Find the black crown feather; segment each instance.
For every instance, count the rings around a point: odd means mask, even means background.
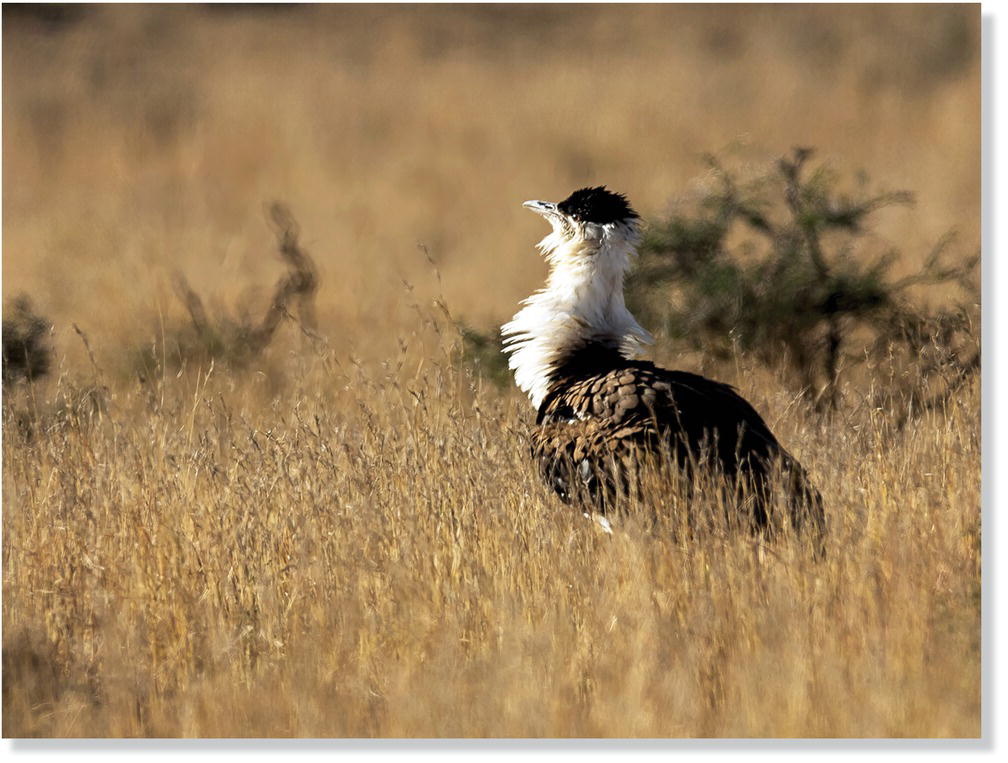
[[[562,213],[579,221],[600,224],[606,224],[628,219],[635,219],[640,217],[629,203],[624,195],[609,190],[604,186],[580,188],[556,206]]]

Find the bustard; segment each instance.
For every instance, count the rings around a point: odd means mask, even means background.
[[[546,285],[523,302],[521,310],[501,330],[517,386],[527,394],[538,414],[531,449],[546,482],[564,501],[574,503],[598,517],[606,530],[619,499],[633,490],[646,462],[672,469],[692,482],[701,468],[714,473],[733,489],[743,518],[757,531],[776,524],[770,510],[774,488],[782,490],[794,525],[823,531],[823,502],[800,464],[781,446],[757,411],[730,386],[692,373],[664,369],[636,358],[643,346],[654,341],[625,306],[623,283],[640,239],[640,219],[625,197],[603,187],[578,189],[562,202],[526,201],[523,206],[546,218],[553,230],[537,245],[550,267]]]

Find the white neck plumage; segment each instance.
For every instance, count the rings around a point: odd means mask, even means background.
[[[654,340],[625,307],[623,281],[639,238],[636,219],[603,225],[587,224],[574,231],[556,229],[537,245],[551,266],[546,286],[522,302],[523,307],[501,330],[517,386],[528,395],[537,410],[547,394],[559,367],[577,351],[591,345],[617,351],[626,358],[633,357]]]

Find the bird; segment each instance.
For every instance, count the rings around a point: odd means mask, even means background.
[[[517,387],[527,395],[537,414],[529,448],[543,479],[564,503],[578,505],[586,516],[597,518],[605,531],[612,533],[611,520],[624,509],[648,469],[655,469],[667,483],[685,476],[687,488],[712,475],[728,488],[739,518],[755,532],[770,533],[782,526],[771,510],[775,489],[781,489],[793,527],[815,530],[821,538],[825,525],[822,497],[799,462],[783,448],[758,412],[730,385],[689,372],[662,368],[640,357],[654,339],[626,307],[623,283],[641,242],[641,219],[624,195],[600,186],[577,189],[561,202],[527,201],[522,205],[547,220],[552,231],[536,245],[550,267],[545,286],[523,301],[520,310],[501,328],[502,344]]]

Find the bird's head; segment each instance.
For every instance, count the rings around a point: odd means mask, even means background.
[[[639,240],[639,216],[623,195],[599,186],[579,189],[559,203],[534,200],[524,202],[523,206],[544,217],[552,225],[552,232],[537,245],[552,264],[585,262],[609,254],[622,257],[635,248]]]
[[[600,186],[579,189],[562,202],[528,201],[523,205],[542,216],[551,224],[553,230],[537,245],[551,267],[545,286],[522,302],[523,308],[501,329],[505,347],[518,387],[528,394],[534,407],[541,406],[559,368],[575,354],[589,347],[601,347],[608,358],[613,350],[626,358],[634,357],[653,339],[626,308],[623,291],[624,278],[639,241],[639,217],[624,196]]]

